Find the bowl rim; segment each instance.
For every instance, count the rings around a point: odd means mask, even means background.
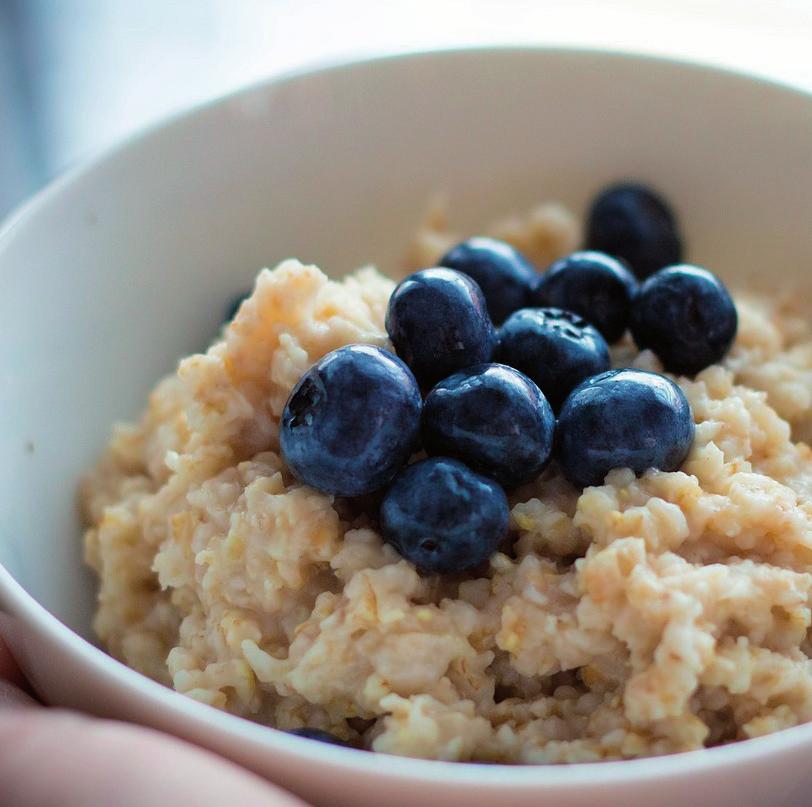
[[[766,735],[712,748],[645,758],[577,763],[578,777],[573,777],[570,765],[537,764],[511,765],[470,762],[463,763],[385,755],[385,765],[378,754],[314,742],[232,715],[184,696],[131,669],[70,629],[30,594],[0,562],[0,598],[6,602],[8,614],[57,647],[78,664],[92,667],[107,683],[172,714],[186,728],[202,734],[213,729],[224,740],[231,737],[290,759],[316,761],[336,773],[354,772],[406,782],[418,780],[438,785],[467,785],[498,788],[501,793],[547,786],[564,789],[626,784],[726,770],[757,759],[761,761],[807,743],[812,749],[812,722]],[[653,63],[681,72],[692,72],[698,77],[725,80],[795,97],[800,103],[812,105],[812,89],[743,69],[706,64],[696,60],[595,47],[575,47],[500,43],[492,45],[425,48],[373,55],[355,59],[339,58],[320,61],[266,77],[183,109],[143,127],[71,168],[10,212],[0,224],[0,260],[17,231],[34,220],[40,209],[58,202],[60,195],[96,170],[102,170],[143,140],[161,137],[168,130],[197,121],[231,103],[315,76],[358,70],[375,70],[380,64],[450,59],[490,58],[495,54],[532,59],[564,59],[635,64],[642,68]],[[510,780],[505,780],[505,768],[510,768]]]

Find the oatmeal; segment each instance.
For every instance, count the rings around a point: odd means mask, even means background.
[[[101,581],[95,629],[108,651],[128,665],[198,700],[285,731],[307,725],[371,750],[428,758],[526,763],[574,762],[637,757],[701,748],[773,732],[812,719],[812,669],[809,640],[812,575],[812,452],[804,441],[812,434],[812,331],[791,307],[776,299],[737,297],[738,334],[728,357],[691,377],[672,376],[692,407],[696,427],[690,454],[677,472],[612,470],[603,484],[576,490],[553,463],[535,480],[509,492],[511,540],[473,573],[441,576],[421,573],[381,539],[373,506],[325,495],[296,481],[279,455],[280,418],[292,387],[316,360],[340,346],[359,343],[391,349],[383,322],[394,283],[369,267],[336,282],[316,268],[290,260],[259,274],[253,293],[208,352],[188,357],[154,389],[141,422],[116,427],[107,452],[83,485],[87,558]],[[575,220],[559,206],[542,206],[527,216],[504,220],[491,231],[543,265],[574,249],[580,238]],[[437,209],[416,237],[411,269],[433,264],[456,240]],[[611,348],[612,365],[663,371],[653,352],[637,350],[628,336]]]

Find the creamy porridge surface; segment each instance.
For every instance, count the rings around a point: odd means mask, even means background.
[[[804,319],[780,300],[738,296],[739,335],[728,357],[692,379],[677,379],[692,405],[697,425],[694,448],[678,473],[613,471],[602,486],[576,491],[554,468],[511,495],[512,554],[497,553],[478,575],[423,577],[380,538],[362,505],[334,499],[299,484],[290,476],[278,453],[278,422],[291,387],[315,360],[341,345],[358,342],[388,347],[383,321],[393,282],[367,267],[336,283],[316,268],[290,260],[259,274],[252,296],[208,352],[188,357],[154,389],[141,422],[116,427],[105,456],[82,485],[87,557],[101,579],[96,631],[111,653],[128,665],[198,700],[283,729],[318,727],[372,750],[430,758],[534,763],[629,758],[700,748],[757,736],[812,719],[812,648],[809,641],[812,576],[812,452],[804,441],[812,435],[812,333]],[[575,248],[580,234],[572,216],[553,204],[496,224],[492,233],[513,243],[540,265]],[[417,234],[409,266],[429,266],[454,240],[438,207]],[[613,348],[614,364],[660,370],[656,357],[625,340]]]

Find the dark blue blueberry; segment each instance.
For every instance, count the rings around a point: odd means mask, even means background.
[[[678,265],[659,271],[642,283],[633,301],[630,326],[634,341],[640,349],[650,349],[658,356],[666,370],[676,374],[692,375],[721,360],[727,353],[736,335],[738,322],[736,307],[727,289],[717,277],[703,268],[687,265]]]
[[[536,305],[562,308],[579,314],[598,329],[609,344],[618,341],[628,326],[631,300],[637,284],[633,275],[619,260],[603,253],[590,251],[574,253],[559,260],[550,267],[538,284],[535,296]]]
[[[602,484],[608,471],[617,468],[630,468],[638,475],[651,468],[667,471],[679,470],[693,443],[695,427],[691,407],[681,389],[666,376],[633,368],[606,372],[587,380],[574,390],[565,403],[559,416],[556,435],[556,451],[563,473],[572,484],[580,488]]]
[[[492,321],[498,325],[513,312],[530,304],[530,296],[538,277],[533,265],[517,249],[502,241],[485,237],[473,237],[455,246],[441,258],[439,265],[465,273],[478,284],[483,292]]]
[[[247,290],[232,298],[227,307],[225,312],[224,323],[226,324],[232,321],[238,312],[243,302],[251,296],[252,290]]]
[[[636,183],[622,183],[608,187],[596,197],[588,214],[586,242],[588,249],[604,252],[626,260],[639,278],[644,278],[663,267],[682,261],[683,246],[674,215],[664,200],[650,188]]]
[[[347,746],[346,742],[332,734],[323,730],[314,728],[302,727],[303,728],[294,729],[288,732],[293,735],[304,738],[339,746]]]
[[[537,384],[556,412],[571,390],[586,378],[608,369],[611,363],[608,346],[598,330],[576,314],[556,308],[527,308],[514,313],[503,325],[499,333],[498,360],[525,373]]]
[[[426,387],[460,369],[490,360],[496,343],[496,333],[487,311],[485,300],[479,286],[468,276],[447,268],[431,268],[414,273],[400,283],[391,296],[386,317],[386,329],[398,354],[413,371],[421,385]]]
[[[552,448],[555,420],[551,407],[535,383],[519,371],[501,364],[481,364],[461,371],[439,382],[425,398],[421,431],[424,448],[431,455],[442,455],[461,460],[474,470],[494,479],[508,488],[534,479],[546,466]]]
[[[349,345],[327,354],[305,373],[294,388],[286,404],[281,420],[280,440],[283,457],[296,478],[320,491],[341,496],[358,496],[372,492],[388,484],[409,457],[418,436],[422,402],[416,381],[406,365],[391,353],[369,345]]]
[[[384,539],[396,548],[401,555],[423,571],[442,574],[467,570],[480,564],[491,556],[507,533],[509,521],[509,509],[505,493],[497,483],[476,473],[456,459],[435,457],[418,462],[402,470],[384,497],[380,512],[381,529]]]

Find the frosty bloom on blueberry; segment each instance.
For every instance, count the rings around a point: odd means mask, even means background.
[[[632,298],[637,286],[635,278],[621,261],[603,253],[590,251],[572,253],[554,263],[540,279],[535,292],[535,301],[538,305],[568,310],[581,316],[599,330],[608,343],[614,343],[625,333],[628,324]]]
[[[465,274],[446,268],[430,268],[410,275],[397,286],[390,299],[386,319],[386,329],[398,354],[412,370],[420,384],[429,386],[453,372],[478,363],[490,361],[496,342],[496,333],[488,312],[484,296],[478,284]]]
[[[343,496],[357,496],[378,490],[390,481],[410,455],[418,435],[422,403],[416,381],[407,367],[395,356],[378,348],[364,345],[350,345],[336,350],[323,357],[301,378],[288,399],[281,421],[280,438],[282,453],[292,473],[302,481],[319,490]]]
[[[686,457],[694,438],[694,422],[691,408],[683,392],[673,381],[659,374],[641,370],[626,369],[608,371],[587,380],[576,388],[567,399],[560,413],[557,430],[557,453],[564,475],[577,487],[601,484],[609,471],[618,468],[629,468],[639,475],[649,469],[671,471],[679,469]]]
[[[461,371],[439,382],[425,398],[422,422],[422,443],[428,454],[454,457],[466,463],[473,469],[494,479],[507,488],[533,480],[545,468],[552,449],[555,419],[548,401],[533,381],[515,369],[499,364],[481,364]]]
[[[474,237],[455,246],[440,259],[439,265],[467,274],[480,286],[494,324],[499,325],[513,312],[530,304],[530,296],[538,278],[534,267],[521,253],[509,244],[492,238]]]
[[[478,565],[489,558],[507,533],[509,518],[508,502],[503,491],[496,482],[474,472],[464,464],[454,459],[439,457],[418,462],[405,469],[396,479],[381,504],[381,528],[383,537],[418,568],[428,572],[441,573],[464,571]]]
[[[514,312],[499,330],[498,360],[523,372],[535,382],[546,396],[553,408],[557,411],[571,390],[583,380],[610,367],[610,356],[608,346],[598,330],[577,314],[557,308],[529,308]]]
[[[737,312],[728,291],[717,277],[705,269],[695,266],[681,265],[664,269],[654,274],[641,284],[632,303],[631,332],[639,349],[651,349],[661,360],[666,370],[679,374],[692,375],[722,359],[728,351],[736,335],[738,324]]]

